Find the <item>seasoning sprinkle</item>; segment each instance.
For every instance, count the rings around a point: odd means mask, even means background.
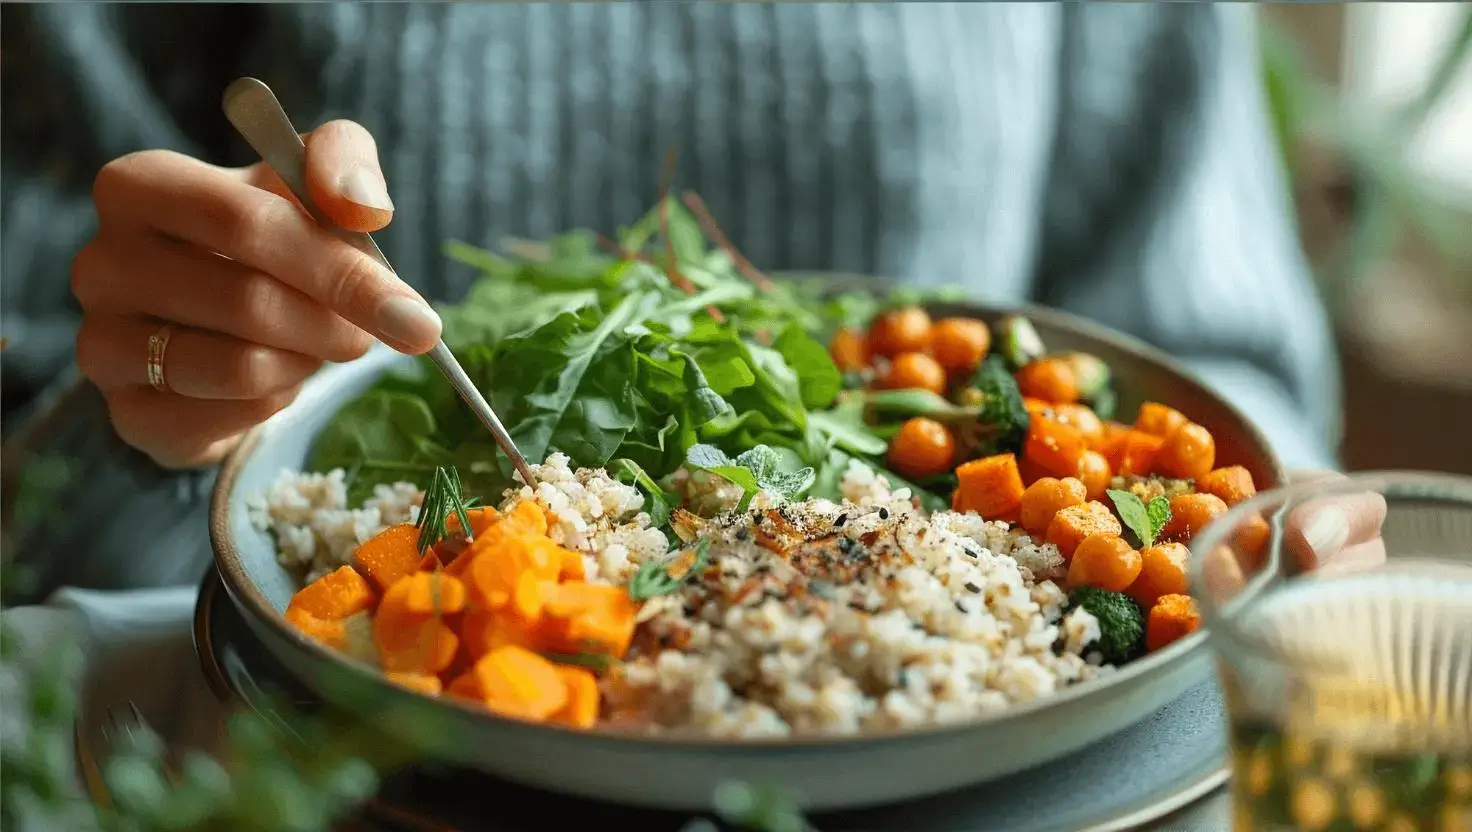
[[[966,589],[970,592],[975,593],[981,593],[981,588],[974,583],[969,581],[964,584]]]

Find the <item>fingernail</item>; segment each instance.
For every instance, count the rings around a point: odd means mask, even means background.
[[[1331,555],[1341,549],[1347,541],[1349,530],[1349,525],[1344,513],[1335,507],[1326,507],[1312,514],[1304,524],[1303,533],[1306,542],[1320,561],[1327,555]]]
[[[339,183],[343,196],[356,204],[372,209],[384,211],[394,211],[394,206],[381,179],[365,168],[354,168],[344,175]]]
[[[436,312],[420,299],[403,296],[394,296],[385,301],[378,310],[378,325],[381,336],[396,343],[396,346],[413,347],[420,345],[429,346],[441,336],[442,323]]]

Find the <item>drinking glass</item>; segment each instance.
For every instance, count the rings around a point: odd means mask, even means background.
[[[1434,474],[1387,472],[1291,486],[1242,501],[1202,531],[1192,543],[1193,588],[1214,652],[1228,710],[1233,773],[1231,787],[1236,830],[1367,830],[1472,832],[1472,479]]]

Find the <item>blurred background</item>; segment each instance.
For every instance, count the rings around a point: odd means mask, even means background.
[[[1337,324],[1345,381],[1344,464],[1350,469],[1407,468],[1472,473],[1472,443],[1463,432],[1472,421],[1472,104],[1472,7],[1462,3],[1388,3],[1261,5],[1263,70],[1299,216],[1301,236]]]

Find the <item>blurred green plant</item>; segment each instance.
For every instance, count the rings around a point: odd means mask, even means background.
[[[370,703],[355,711],[301,712],[279,697],[261,711],[242,710],[229,717],[227,738],[217,756],[190,751],[177,760],[154,730],[128,716],[112,730],[112,746],[97,764],[107,799],[97,803],[77,783],[76,728],[84,656],[81,644],[64,637],[57,643],[40,644],[6,615],[0,617],[0,829],[20,832],[326,832],[376,792],[383,776],[415,760],[415,748],[442,744],[454,727],[437,722],[430,708],[375,707],[373,691],[361,674],[344,673],[325,680],[333,701]],[[814,832],[785,790],[733,782],[722,784],[713,797],[713,814],[730,828],[767,832]],[[415,736],[392,738],[374,726],[412,726]],[[0,560],[0,585],[20,578],[7,560]],[[687,830],[720,830],[713,821],[697,817]]]
[[[1302,175],[1294,163],[1297,147],[1314,146],[1332,153],[1346,173],[1351,190],[1349,226],[1345,240],[1316,269],[1326,303],[1337,313],[1346,299],[1409,239],[1426,245],[1451,277],[1472,265],[1472,233],[1468,233],[1468,212],[1452,205],[1413,166],[1405,152],[1430,115],[1434,113],[1472,53],[1472,12],[1467,12],[1420,92],[1390,117],[1348,106],[1340,92],[1308,69],[1300,45],[1286,27],[1267,18],[1260,19],[1261,68],[1282,160],[1291,180]],[[1472,296],[1472,283],[1458,287]]]

